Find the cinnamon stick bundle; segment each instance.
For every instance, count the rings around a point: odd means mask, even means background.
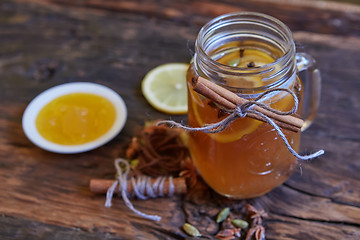
[[[115,180],[97,179],[91,179],[90,182],[89,186],[92,193],[99,194],[105,194],[110,186],[114,183]],[[178,178],[173,178],[174,190],[174,194],[185,194],[187,190],[187,188],[185,178],[181,177],[176,177]],[[163,190],[163,194],[166,195],[169,193],[169,186],[170,182],[167,178],[164,183]],[[127,180],[127,192],[131,195],[134,191],[133,186],[131,180]],[[155,178],[150,180],[152,185],[153,185],[156,180]],[[120,192],[118,187],[115,192],[116,193]]]
[[[192,81],[194,91],[195,91],[208,98],[227,109],[234,109],[238,106],[249,101],[240,97],[234,93],[214,83],[199,76],[198,78],[193,79],[193,83]],[[267,116],[273,120],[279,127],[287,129],[296,132],[300,131],[302,126],[304,122],[302,119],[289,115],[280,115],[267,110],[260,107],[254,104],[253,109]],[[252,113],[249,113],[245,116],[261,121],[266,122],[266,119],[256,114]]]

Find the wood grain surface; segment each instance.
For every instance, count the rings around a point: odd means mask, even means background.
[[[219,210],[226,206],[236,209],[248,202],[268,213],[265,222],[267,239],[314,239],[319,240],[360,239],[360,64],[360,6],[333,2],[311,1],[272,1],[268,0],[239,2],[235,0],[170,1],[30,0],[17,1],[1,0],[0,5],[0,193],[0,239],[183,239],[187,237],[180,226],[186,221],[198,226],[203,231],[216,231],[215,216]],[[302,164],[288,181],[265,196],[245,201],[230,201],[218,196],[194,200],[184,196],[176,196],[170,199],[162,198],[147,201],[133,200],[135,207],[145,212],[162,216],[163,221],[153,222],[139,218],[126,207],[121,199],[115,199],[110,209],[104,207],[105,197],[90,193],[88,187],[90,178],[114,178],[113,160],[119,156],[123,156],[125,147],[129,144],[131,137],[137,134],[146,120],[169,119],[186,120],[186,116],[171,116],[163,114],[151,108],[142,95],[140,88],[141,80],[148,71],[158,65],[169,62],[189,62],[192,56],[194,41],[201,26],[216,15],[234,11],[255,11],[267,13],[284,21],[292,30],[300,50],[304,50],[316,58],[323,77],[321,106],[314,124],[303,134],[301,152],[308,153],[323,148],[327,153],[318,159]],[[52,86],[73,81],[88,81],[103,84],[113,89],[123,97],[128,108],[128,120],[123,131],[113,140],[104,146],[86,153],[64,155],[47,152],[33,145],[24,135],[21,125],[22,115],[28,103],[39,93]]]

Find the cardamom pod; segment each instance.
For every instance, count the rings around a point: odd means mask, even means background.
[[[200,237],[201,235],[201,234],[197,228],[192,225],[188,223],[184,223],[184,225],[182,227],[185,232],[190,236],[195,237]]]
[[[219,223],[223,221],[229,216],[230,212],[230,208],[228,207],[225,208],[220,212],[219,213],[217,216],[216,222]]]
[[[231,222],[235,227],[243,229],[247,228],[249,225],[247,221],[240,219],[232,219]]]

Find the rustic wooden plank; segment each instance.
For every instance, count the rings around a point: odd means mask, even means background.
[[[170,19],[189,24],[198,24],[202,25],[208,20],[224,13],[240,11],[251,11],[262,12],[274,16],[287,23],[293,31],[299,30],[319,33],[343,35],[355,35],[359,36],[359,24],[360,20],[357,16],[360,11],[360,6],[348,4],[341,4],[322,1],[289,1],[273,0],[241,1],[232,0],[220,2],[212,0],[196,1],[172,1],[168,2],[148,1],[137,1],[136,3],[131,1],[121,1],[113,0],[109,1],[93,0],[84,2],[80,0],[75,1],[67,0],[48,0],[46,2],[69,6],[83,7],[97,9],[102,9],[108,11],[134,13],[159,18]]]
[[[346,205],[360,207],[360,193],[355,189],[360,189],[360,177],[358,173],[360,165],[356,160],[360,158],[358,150],[360,146],[358,141],[339,139],[324,138],[323,136],[316,136],[304,134],[302,146],[303,149],[314,149],[323,147],[326,151],[325,156],[311,162],[302,164],[302,171],[298,170],[285,184],[296,190],[302,191],[307,194],[322,197],[326,197],[337,203],[341,203]]]
[[[360,59],[359,51],[360,47],[360,39],[356,37],[352,37],[348,38],[331,35],[313,34],[301,32],[295,32],[294,36],[296,41],[300,43],[300,49],[308,52],[317,60],[317,64],[322,74],[322,83],[321,106],[318,112],[316,120],[311,128],[307,130],[307,134],[322,136],[324,138],[335,138],[347,140],[359,140],[360,124],[360,115],[359,108],[360,94],[359,96],[360,83],[356,80],[360,73],[358,66]],[[345,152],[340,150],[339,152]]]
[[[89,22],[81,18],[61,13],[46,12],[45,17],[41,13],[45,10],[32,6],[26,6],[36,13],[27,19],[28,9],[10,2],[6,9],[8,15],[1,27],[2,74],[1,88],[4,92],[0,96],[2,103],[0,110],[1,121],[0,157],[9,161],[2,161],[0,173],[1,177],[0,189],[7,193],[1,197],[0,212],[4,214],[71,228],[75,227],[91,232],[116,233],[121,235],[121,239],[154,239],[177,238],[183,234],[180,229],[184,219],[181,210],[179,198],[150,201],[144,205],[138,201],[134,202],[135,207],[147,212],[161,215],[165,220],[157,225],[137,217],[127,209],[119,199],[115,200],[112,210],[104,208],[104,197],[91,195],[88,190],[88,181],[94,177],[114,177],[113,159],[120,155],[126,142],[144,122],[144,108],[148,113],[148,119],[155,119],[165,115],[150,108],[139,91],[139,82],[148,70],[157,65],[182,56],[188,62],[190,55],[187,50],[184,30],[172,30],[172,39],[167,39],[162,31],[165,25],[157,26],[158,22],[152,21],[143,26],[134,16],[115,17],[108,21],[104,18],[93,19]],[[95,81],[110,86],[123,96],[129,109],[129,122],[120,136],[106,146],[91,152],[78,155],[61,155],[49,153],[35,147],[26,139],[21,129],[21,116],[28,102],[41,91],[51,86],[73,80],[82,81]],[[31,32],[24,32],[26,23],[30,18],[34,25]],[[154,36],[168,40],[160,42],[150,41]],[[9,20],[19,15],[23,17],[24,21]],[[30,48],[25,43],[30,39],[35,42]],[[49,74],[49,67],[55,68],[55,72],[51,77]],[[160,212],[156,208],[164,205],[168,206]],[[173,51],[171,56],[163,50],[166,48]],[[148,47],[154,47],[155,52],[149,52]],[[102,26],[109,26],[105,31]],[[147,46],[139,42],[149,43]],[[62,239],[55,235],[54,239]],[[86,240],[86,234],[81,237]],[[12,50],[7,48],[13,45]],[[144,17],[140,22],[146,21]],[[132,20],[128,25],[127,20]],[[164,223],[170,224],[171,228]]]
[[[271,214],[271,221],[268,221],[266,225],[268,230],[267,235],[267,239],[272,240],[283,240],[304,239],[308,239],[321,240],[325,239],[330,240],[339,240],[337,239],[352,240],[359,239],[360,235],[359,226],[347,226],[324,222],[317,222],[306,220],[293,218],[279,215],[275,214]],[[304,230],[298,232],[294,232],[294,229],[298,229],[301,228]]]
[[[84,239],[93,240],[97,239],[112,240],[116,240],[120,239],[120,238],[108,233],[104,232],[100,229],[98,229],[94,232],[82,231],[84,230],[73,228],[68,228],[49,224],[45,224],[40,222],[32,221],[24,219],[5,216],[0,216],[0,235],[2,240],[27,239],[49,240],[52,239]]]
[[[134,200],[134,206],[148,213],[160,215],[165,219],[157,224],[138,218],[124,206],[121,199],[115,199],[112,209],[104,209],[104,196],[95,196],[88,191],[88,181],[92,178],[114,178],[113,159],[123,154],[124,148],[132,136],[136,134],[145,120],[170,117],[149,107],[140,91],[140,81],[147,71],[158,64],[174,61],[188,62],[191,57],[186,42],[193,43],[200,25],[219,12],[234,9],[254,9],[257,5],[251,3],[237,4],[233,1],[217,4],[213,1],[202,1],[196,5],[201,11],[195,13],[188,9],[175,11],[178,6],[184,6],[184,2],[148,3],[154,7],[136,9],[135,5],[129,2],[108,1],[115,5],[99,11],[100,1],[87,1],[84,8],[73,8],[69,1],[56,1],[64,6],[42,5],[37,1],[32,0],[32,4],[7,1],[0,3],[0,180],[0,207],[0,234],[1,238],[26,239],[64,239],[68,238],[87,239],[181,239],[185,236],[179,227],[186,221],[196,224],[204,231],[215,231],[214,217],[219,209],[227,205],[237,210],[243,202],[225,200],[215,195],[210,202],[205,196],[200,205],[186,198],[180,197],[147,201]],[[269,239],[357,239],[359,235],[360,197],[359,156],[360,132],[358,64],[360,56],[358,32],[356,23],[343,32],[339,27],[331,28],[330,32],[339,36],[302,32],[294,37],[317,59],[324,78],[322,105],[315,123],[303,136],[302,151],[308,153],[324,147],[326,155],[303,166],[302,176],[299,169],[285,184],[269,194],[250,201],[256,206],[267,211],[266,225]],[[105,146],[87,153],[72,155],[64,155],[49,153],[37,148],[26,139],[21,128],[21,116],[28,102],[39,93],[49,87],[70,81],[93,81],[109,86],[121,94],[129,108],[129,119],[122,133]],[[277,3],[271,8],[264,2],[259,9],[267,7],[268,11],[287,20],[299,30],[327,32],[317,24],[312,30],[306,25],[323,9],[302,4],[297,10]],[[357,23],[358,15],[348,15],[341,10],[329,9],[326,14],[320,14],[325,22],[339,15],[341,21]],[[301,21],[291,17],[305,10],[307,16]],[[286,17],[279,13],[289,8]],[[211,10],[218,5],[218,11]],[[350,39],[345,35],[353,35]]]
[[[358,206],[350,206],[345,203],[338,203],[331,200],[333,199],[326,197],[320,197],[315,194],[306,193],[306,191],[290,188],[286,184],[277,188],[265,196],[259,199],[256,203],[264,206],[266,212],[268,212],[276,214],[314,222],[323,222],[332,223],[353,226],[360,227],[360,216],[359,212],[360,210]],[[349,187],[353,190],[360,185],[357,185]]]

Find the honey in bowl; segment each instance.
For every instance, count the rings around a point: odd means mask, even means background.
[[[101,96],[89,93],[71,93],[57,98],[48,103],[39,113],[36,119],[36,127],[41,135],[46,139],[57,144],[70,145],[76,145],[90,142],[100,137],[109,131],[115,120],[116,114],[115,108],[109,100]]]
[[[127,116],[127,111],[125,103],[119,95],[111,89],[105,86],[88,82],[74,82],[60,85],[54,87],[46,90],[34,98],[27,107],[23,115],[22,123],[24,132],[31,142],[43,149],[53,152],[60,153],[78,153],[88,151],[98,147],[109,141],[117,135],[124,126]]]

